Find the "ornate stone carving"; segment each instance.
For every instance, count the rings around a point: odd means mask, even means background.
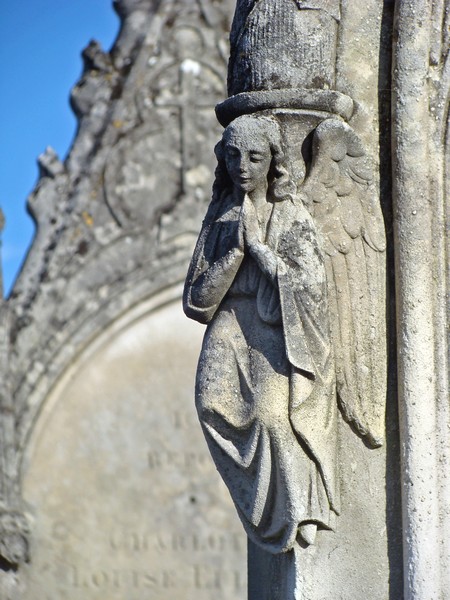
[[[187,204],[201,204],[206,202],[205,192],[211,181],[211,159],[208,150],[211,132],[216,129],[212,109],[223,93],[223,60],[217,50],[206,37],[203,29],[195,26],[192,19],[182,19],[174,23],[167,35],[163,35],[148,59],[146,83],[137,91],[135,100],[138,114],[138,125],[119,141],[110,152],[105,171],[105,188],[108,205],[120,225],[128,227],[147,227],[158,223],[163,213],[168,213],[182,200]],[[171,148],[171,160],[167,161],[167,148]],[[206,52],[209,58],[207,63],[202,58]]]
[[[29,556],[28,539],[29,530],[29,525],[26,518],[23,513],[18,512],[7,511],[0,513],[0,556],[8,562],[12,566],[16,566],[28,560]]]
[[[186,312],[208,324],[197,387],[197,403],[207,440],[249,534],[249,600],[427,600],[444,597],[449,586],[448,365],[445,212],[449,189],[449,2],[429,0],[352,2],[341,0],[238,0],[232,35],[228,98],[216,107],[217,117],[226,130],[217,148],[218,166],[212,200],[192,263],[185,298]],[[84,599],[130,589],[140,599],[144,582],[154,585],[153,573],[138,575],[132,550],[145,546],[155,531],[118,531],[128,569],[116,576],[86,567],[63,571],[49,556],[67,559],[59,544],[68,544],[66,523],[42,523],[44,504],[55,516],[45,488],[59,476],[48,477],[47,449],[63,430],[56,419],[53,438],[45,414],[56,396],[65,415],[66,386],[81,358],[97,356],[105,335],[118,339],[118,321],[139,326],[144,310],[166,307],[169,326],[179,327],[172,316],[206,205],[215,162],[211,149],[221,135],[206,113],[223,96],[231,0],[116,0],[122,28],[110,54],[93,44],[84,52],[85,70],[71,97],[80,124],[75,142],[64,163],[49,149],[39,160],[41,178],[28,203],[37,224],[36,238],[10,297],[0,307],[0,597],[9,600],[66,594],[68,584]],[[182,535],[172,520],[174,535],[160,539],[167,560],[173,547],[202,552],[217,563],[211,571],[189,556],[174,589],[171,570],[157,572],[166,597],[236,597],[242,588],[241,570],[223,570],[222,551],[238,552],[220,510],[203,511],[203,492],[180,509],[181,528],[193,526],[193,534]],[[192,432],[183,412],[173,420],[174,433],[156,439],[148,459],[164,471],[168,464],[196,468],[207,465],[176,431]],[[383,422],[385,378],[383,288],[384,255],[388,256],[389,363],[386,428]],[[215,535],[199,538],[195,514],[206,517]],[[236,166],[243,156],[251,157],[248,177]],[[116,405],[133,412],[124,380],[120,380],[126,401]],[[93,432],[89,400],[86,404],[86,430]],[[76,467],[65,482],[68,495],[77,476]],[[385,218],[388,241],[386,253],[379,201]],[[397,293],[397,340],[394,331],[394,287]],[[146,414],[159,432],[160,413]],[[69,577],[60,591],[49,580]],[[32,442],[43,433],[40,457]],[[31,578],[35,570],[44,583],[41,590]],[[167,333],[159,312],[156,316],[163,337]],[[82,385],[91,385],[80,370]],[[97,496],[97,511],[105,514]]]
[[[313,131],[313,155],[307,178],[305,168],[291,169],[292,151],[283,140],[281,121],[285,128],[294,126],[294,114],[269,113],[239,117],[228,126],[216,151],[218,159],[214,197],[203,226],[187,280],[184,306],[188,316],[209,324],[201,356],[196,388],[198,412],[211,452],[231,492],[249,537],[273,553],[292,549],[299,529],[302,542],[314,543],[313,527],[332,529],[339,505],[336,477],[336,413],[338,400],[345,418],[374,445],[381,445],[384,433],[385,372],[383,322],[384,305],[383,278],[384,229],[379,205],[368,189],[371,176],[360,140],[350,127],[335,119],[324,120]]]
[[[9,299],[0,306],[0,382],[0,597],[15,600],[21,595],[25,568],[20,566],[29,556],[26,537],[30,537],[31,572],[36,549],[34,536],[41,516],[33,512],[37,507],[23,506],[22,492],[24,455],[51,389],[81,351],[124,312],[182,281],[213,176],[213,160],[207,151],[218,137],[221,128],[215,121],[212,107],[224,94],[226,74],[227,38],[231,16],[230,2],[175,0],[162,3],[151,0],[121,0],[114,4],[121,17],[121,30],[111,52],[105,52],[93,41],[83,53],[84,67],[82,78],[72,91],[71,103],[78,120],[78,133],[68,156],[63,163],[50,148],[39,158],[40,179],[27,204],[37,226],[36,237]],[[31,585],[30,597],[38,593]]]
[[[212,198],[192,260],[185,286],[184,306],[187,316],[208,324],[199,363],[196,387],[196,403],[202,428],[218,469],[228,487],[251,543],[268,557],[287,554],[286,565],[277,570],[278,559],[273,557],[271,571],[284,580],[285,592],[263,590],[269,599],[301,598],[302,552],[315,544],[318,531],[333,531],[345,506],[340,503],[339,407],[342,416],[372,449],[383,445],[386,392],[385,230],[371,162],[357,133],[343,120],[352,116],[353,100],[331,88],[334,84],[335,56],[339,3],[258,0],[238,3],[233,26],[228,85],[231,97],[217,107],[218,118],[227,126],[215,152],[218,160]],[[266,560],[250,560],[249,571],[260,569]],[[260,598],[261,591],[251,591],[249,598]],[[289,565],[289,554],[296,557],[293,570]]]
[[[198,411],[211,452],[227,484],[249,537],[268,551],[276,553],[291,550],[298,536],[302,543],[314,543],[316,527],[331,529],[340,505],[336,485],[336,409],[324,257],[319,244],[316,228],[303,202],[299,199],[291,178],[282,160],[284,154],[280,128],[275,119],[265,116],[242,116],[228,126],[218,151],[220,176],[229,178],[228,185],[219,184],[196,249],[188,278],[185,306],[188,315],[209,323],[200,360],[196,391]]]

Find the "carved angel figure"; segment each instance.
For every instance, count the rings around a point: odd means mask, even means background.
[[[336,219],[338,193],[348,193],[347,176],[337,163],[348,156],[336,127],[347,127],[336,121],[318,126],[315,147],[320,155],[323,138],[337,135],[343,156],[316,157],[304,182],[294,185],[287,170],[280,127],[274,116],[252,115],[237,118],[226,129],[216,149],[218,164],[212,199],[192,259],[185,287],[184,308],[188,316],[208,325],[200,357],[196,385],[196,403],[200,421],[212,455],[232,497],[249,538],[270,553],[290,551],[296,542],[305,545],[314,543],[317,529],[332,529],[340,509],[337,470],[337,427],[338,407],[336,383],[344,390],[347,364],[340,349],[347,337],[336,338],[336,327],[330,322],[341,309],[339,300],[340,288],[330,271],[343,249],[335,247],[339,225],[327,227],[326,210],[331,210],[332,222]],[[361,402],[350,398],[355,391],[350,380],[341,401],[345,416],[356,424],[362,433],[370,435],[367,422],[360,414]],[[358,239],[363,249],[366,240],[352,228],[349,240]]]

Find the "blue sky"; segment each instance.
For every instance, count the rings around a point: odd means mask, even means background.
[[[2,247],[4,287],[7,294],[17,274],[34,234],[33,224],[25,209],[26,199],[36,183],[38,174],[36,159],[48,146],[52,146],[62,159],[66,156],[75,134],[76,122],[69,105],[69,91],[80,76],[82,68],[81,52],[91,39],[97,39],[105,50],[109,50],[118,32],[119,21],[112,7],[112,0],[0,0],[0,54],[1,74],[0,112],[2,124],[0,138],[0,205],[6,217],[6,226],[2,236]]]

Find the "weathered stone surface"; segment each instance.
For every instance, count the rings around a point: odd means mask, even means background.
[[[202,327],[187,323],[177,300],[154,310],[141,305],[113,324],[77,359],[46,400],[28,446],[22,470],[22,492],[32,524],[30,540],[30,562],[23,570],[24,600],[103,600],[140,600],[147,598],[190,600],[214,598],[226,600],[245,594],[245,539],[231,509],[231,502],[207,454],[206,446],[196,425],[193,392],[196,357],[200,347]]]
[[[42,177],[29,202],[29,208],[37,222],[37,232],[32,249],[8,301],[10,350],[10,388],[18,418],[18,445],[22,449],[41,403],[56,379],[70,363],[70,359],[89,339],[130,306],[168,285],[182,280],[186,262],[210,191],[213,159],[206,155],[206,147],[212,147],[220,134],[220,126],[212,124],[213,108],[226,68],[227,5],[186,2],[164,3],[124,2],[125,22],[108,59],[91,46],[83,79],[100,83],[90,88],[86,82],[80,87],[91,91],[79,112],[80,124],[78,135],[65,163],[61,163],[51,150],[40,158]],[[117,54],[125,41],[130,44],[127,67],[116,64]],[[136,16],[136,11],[147,19],[136,28],[128,29],[128,20]],[[192,101],[200,98],[202,107],[197,110]],[[209,55],[208,64],[203,63],[205,54]]]
[[[359,428],[359,436],[337,412],[336,431],[341,510],[335,531],[319,530],[314,543],[275,558],[250,543],[250,559],[259,566],[249,577],[250,598],[273,600],[295,591],[300,600],[444,600],[449,588],[449,500],[448,319],[444,299],[448,290],[446,229],[448,196],[449,2],[420,0],[395,3],[391,0],[368,0],[363,4],[342,0],[116,0],[122,28],[110,53],[93,43],[83,53],[85,70],[70,99],[80,123],[76,141],[64,163],[49,148],[39,159],[41,178],[28,203],[38,227],[34,243],[10,298],[0,308],[0,599],[5,600],[113,599],[177,598],[236,598],[245,596],[241,542],[229,535],[237,519],[206,456],[199,436],[171,411],[178,402],[191,403],[192,389],[180,384],[181,374],[191,387],[199,339],[174,306],[208,201],[215,163],[212,149],[222,133],[210,109],[219,100],[218,117],[224,127],[242,114],[271,110],[282,126],[287,166],[297,187],[315,172],[310,165],[332,148],[333,160],[304,192],[329,197],[328,176],[339,175],[338,202],[348,193],[341,167],[356,165],[351,159],[339,160],[340,143],[322,145],[312,132],[324,117],[331,117],[342,139],[355,137],[373,163],[370,186],[382,209],[386,226],[388,367],[385,445],[375,449],[362,438],[380,418],[355,420],[350,412],[344,415]],[[232,30],[233,51],[228,70],[229,93],[243,92],[224,100],[231,14],[239,6]],[[160,386],[172,395],[164,405],[142,390]],[[348,261],[343,251],[333,231],[328,239],[339,262]],[[159,366],[171,363],[170,386],[161,385]],[[296,110],[303,113],[293,128],[286,127]],[[313,541],[312,527],[304,528],[304,541]],[[159,318],[167,326],[157,342]],[[181,352],[173,337],[175,331],[186,348]],[[364,187],[370,181],[364,175],[357,184]],[[149,501],[162,495],[167,504]],[[399,439],[397,405],[402,419]],[[283,10],[289,19],[276,20]],[[277,35],[273,52],[269,40]],[[119,378],[123,365],[131,368]]]
[[[417,0],[412,3],[396,3],[396,44],[394,48],[393,88],[394,92],[393,118],[394,226],[396,253],[397,329],[399,387],[400,433],[402,455],[402,474],[405,593],[405,600],[439,599],[448,597],[450,586],[450,442],[448,321],[449,265],[449,116],[450,67],[449,36],[450,7],[448,2],[435,3],[425,0]]]
[[[338,26],[340,18],[340,0],[317,0],[310,2],[287,0],[238,0],[230,38],[231,48],[228,76],[229,95],[249,91],[288,88],[313,88],[326,89],[333,88],[335,83],[336,53]]]
[[[337,119],[303,111],[273,109],[236,118],[228,125],[216,150],[218,161],[214,194],[197,243],[186,282],[184,304],[186,315],[208,325],[199,362],[196,389],[196,405],[211,454],[230,491],[249,540],[249,598],[257,600],[330,600],[337,597],[361,600],[368,594],[378,600],[401,591],[400,561],[388,553],[395,534],[379,526],[388,516],[384,487],[386,452],[373,449],[383,443],[385,423],[386,370],[384,348],[384,227],[364,149],[355,131]],[[312,154],[302,153],[306,139],[312,136]],[[338,406],[351,427],[338,416]]]
[[[83,52],[84,72],[80,82],[73,88],[71,102],[80,123],[76,139],[64,164],[50,148],[39,159],[41,178],[28,203],[37,224],[36,238],[9,300],[2,305],[1,413],[0,440],[0,473],[1,551],[0,597],[9,599],[45,597],[58,598],[72,594],[58,578],[68,573],[55,567],[55,556],[64,549],[56,546],[48,511],[52,512],[51,497],[42,496],[52,482],[55,498],[64,499],[64,477],[53,479],[45,458],[38,459],[40,444],[60,448],[54,457],[77,489],[76,464],[64,463],[64,444],[88,448],[93,441],[73,415],[73,425],[80,433],[78,440],[52,431],[47,439],[42,419],[67,419],[64,397],[55,404],[55,414],[48,407],[49,396],[55,397],[55,385],[79,367],[78,359],[105,330],[114,335],[113,325],[129,311],[183,280],[213,178],[214,161],[209,151],[220,135],[220,126],[215,122],[213,106],[225,93],[227,42],[232,10],[231,2],[125,0],[115,3],[122,20],[119,36],[109,54],[93,43]],[[199,597],[210,586],[225,598],[236,593],[231,580],[233,548],[219,536],[203,541],[211,532],[206,509],[200,518],[199,544],[221,545],[220,560],[227,573],[216,572],[217,554],[199,549],[199,564],[187,546],[182,552],[187,562],[181,578],[193,586],[177,591],[177,597]],[[129,512],[127,489],[102,497],[101,476],[85,488],[89,506],[70,530],[84,531],[101,516],[124,524],[124,537],[132,535],[140,519],[152,516],[151,489],[143,489],[131,463],[128,475],[142,492],[140,507],[128,529],[125,515],[114,515],[115,509]],[[153,555],[141,555],[138,572],[153,573],[160,584],[163,570],[183,561],[167,548],[164,569],[150,564]],[[100,569],[130,569],[132,558],[119,551],[99,565]],[[149,458],[151,434],[145,442],[136,432],[129,412],[127,438],[141,442],[140,456]],[[80,548],[76,537],[69,545],[81,578],[90,574],[92,565],[76,563]],[[99,447],[108,443],[112,462],[122,451],[110,436],[98,431]],[[189,546],[197,544],[196,531],[187,532],[189,519],[174,522]],[[150,368],[135,402],[130,401],[129,410],[144,411],[144,388],[152,372]],[[146,405],[149,429],[158,398],[153,397],[148,383]],[[109,548],[100,537],[92,541],[92,553],[109,555]],[[32,546],[29,565],[24,570],[15,568],[26,559],[28,527]],[[59,518],[69,522],[76,507],[67,500],[68,515],[59,505]],[[190,402],[191,391],[180,382],[179,401]],[[164,487],[158,468],[152,472],[147,464],[146,476],[161,481],[160,493]],[[175,477],[182,480],[183,465],[176,456]],[[96,590],[91,576],[91,588],[77,590],[80,598]],[[176,318],[168,325],[167,338],[178,329]],[[189,352],[191,381],[194,373],[195,353]],[[214,479],[213,467],[208,464],[205,477]],[[189,508],[200,515],[201,500]],[[178,444],[192,445],[180,432]],[[167,436],[178,436],[169,422]],[[38,443],[33,430],[36,424],[41,436]],[[207,569],[196,573],[194,562]],[[240,574],[245,573],[245,564],[240,560]],[[88,422],[90,407],[83,405]],[[29,447],[30,439],[34,445],[37,455]],[[40,468],[41,478],[33,480]]]
[[[184,307],[188,316],[208,324],[199,364],[196,389],[197,408],[210,451],[234,501],[249,540],[249,599],[254,600],[320,600],[338,597],[359,600],[368,594],[380,600],[401,590],[399,562],[388,551],[389,543],[400,544],[393,528],[379,530],[388,513],[385,489],[386,450],[375,451],[385,440],[386,362],[385,264],[386,260],[385,228],[373,164],[352,120],[359,97],[346,97],[347,87],[336,88],[338,32],[348,24],[340,18],[339,3],[253,0],[238,2],[232,31],[228,86],[231,97],[218,107],[218,116],[227,126],[216,152],[218,163],[213,198],[204,221],[186,281]],[[376,149],[377,140],[368,136],[370,152]],[[365,111],[376,113],[374,102],[370,100]],[[372,41],[374,48],[379,42],[379,29]]]

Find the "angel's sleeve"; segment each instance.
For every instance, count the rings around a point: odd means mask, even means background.
[[[244,254],[243,242],[240,242],[238,235],[230,235],[230,223],[225,223],[218,221],[214,210],[209,210],[202,227],[190,264],[185,285],[183,299],[183,306],[185,313],[188,317],[205,324],[211,320],[232,283],[241,264]],[[234,241],[224,245],[224,235]]]
[[[313,380],[317,381],[323,378],[331,348],[329,329],[325,270],[323,256],[319,246],[316,229],[314,223],[306,209],[300,203],[295,206],[288,201],[285,205],[285,223],[280,233],[277,245],[278,267],[278,279],[287,355],[291,364],[302,371]]]

